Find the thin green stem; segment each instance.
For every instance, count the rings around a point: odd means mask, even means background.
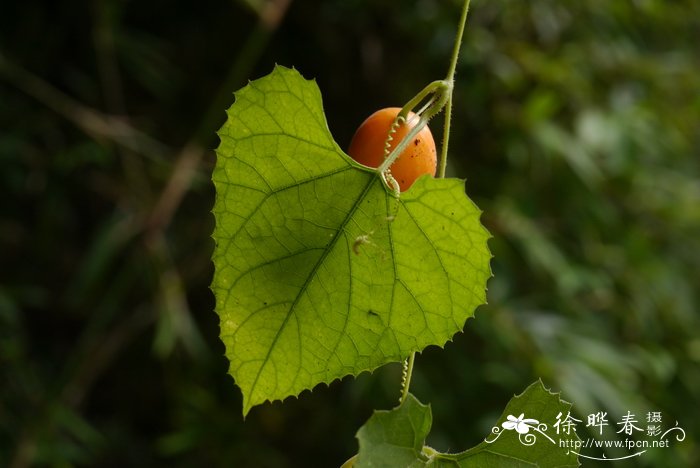
[[[446,79],[448,81],[453,81],[457,63],[459,57],[459,53],[465,28],[467,15],[469,10],[470,0],[465,0],[465,2],[462,9],[457,32],[455,39],[454,47],[448,72]]]
[[[451,84],[451,91],[457,64],[464,31],[470,3],[470,0],[465,0],[462,10],[450,64],[446,80]],[[450,92],[445,106],[445,114],[442,146],[439,160],[438,177],[443,178],[445,174],[451,125],[452,97],[452,92]]]

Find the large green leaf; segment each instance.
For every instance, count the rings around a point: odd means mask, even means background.
[[[398,407],[390,411],[377,411],[357,433],[360,448],[357,456],[346,464],[355,468],[372,467],[392,468],[397,466],[430,467],[489,468],[493,467],[514,468],[559,468],[580,466],[573,446],[580,440],[570,427],[568,435],[554,427],[557,417],[564,421],[572,405],[545,389],[541,382],[534,382],[522,394],[512,398],[491,433],[482,443],[467,451],[455,454],[441,453],[424,445],[431,428],[432,416],[430,407],[422,404],[411,395]]]
[[[319,384],[405,358],[411,353],[432,344],[441,346],[460,330],[479,304],[485,303],[485,284],[490,275],[487,231],[479,224],[480,210],[464,195],[463,180],[420,177],[411,189],[397,199],[385,187],[375,171],[353,162],[335,143],[326,124],[318,87],[292,70],[277,66],[272,73],[237,92],[226,123],[219,132],[221,142],[213,178],[217,194],[213,211],[216,219],[213,290],[231,374],[243,391],[245,415],[253,405],[294,395]]]

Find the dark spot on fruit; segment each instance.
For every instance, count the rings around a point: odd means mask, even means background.
[[[416,145],[417,146],[420,142],[420,138],[419,140],[418,138],[414,140],[414,145]]]

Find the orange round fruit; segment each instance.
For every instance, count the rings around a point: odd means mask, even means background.
[[[358,162],[364,165],[377,168],[385,161],[385,143],[393,122],[401,109],[396,107],[391,107],[379,110],[371,115],[362,123],[353,136],[348,151],[349,155]],[[437,162],[436,145],[427,124],[413,139],[390,167],[391,174],[397,181],[402,192],[408,190],[417,178],[425,173],[435,177]],[[392,136],[390,152],[416,124],[410,120],[414,113],[409,113],[408,123],[401,124]]]

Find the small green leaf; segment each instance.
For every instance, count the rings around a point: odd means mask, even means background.
[[[480,210],[464,195],[463,180],[422,177],[397,200],[385,187],[376,171],[353,162],[335,143],[326,124],[319,88],[293,70],[277,66],[273,72],[240,90],[219,135],[221,140],[213,179],[217,194],[213,212],[216,217],[213,290],[231,373],[244,394],[244,415],[254,405],[295,395],[318,384],[376,368],[388,362],[399,361],[431,344],[441,346],[462,328],[477,306],[485,302],[485,284],[490,275],[490,254],[487,247],[488,232],[480,225]]]
[[[422,467],[428,461],[428,457],[422,453],[426,437],[430,430],[432,422],[432,415],[429,405],[422,405],[412,394],[408,394],[406,400],[396,409],[389,411],[376,411],[364,426],[357,432],[360,448],[355,465],[358,468],[366,466],[379,467]]]
[[[571,404],[560,399],[558,395],[550,392],[538,381],[529,386],[521,395],[516,396],[509,402],[490,435],[482,443],[467,451],[455,454],[441,453],[423,445],[431,427],[432,417],[429,406],[423,405],[411,395],[398,407],[390,411],[377,411],[358,432],[359,452],[355,464],[357,468],[367,467],[422,466],[437,467],[484,468],[498,467],[503,468],[537,467],[542,468],[563,468],[579,466],[577,455],[559,440],[568,441],[569,447],[579,439],[572,428],[569,434],[558,434],[554,424],[561,412],[563,421],[571,408]],[[518,423],[521,433],[515,428]]]

